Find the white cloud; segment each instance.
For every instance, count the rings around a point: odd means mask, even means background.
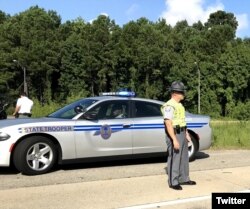
[[[248,28],[248,15],[246,14],[242,14],[238,15],[235,15],[238,22],[238,30],[242,30]]]
[[[109,17],[109,16],[107,13],[103,12],[99,14],[107,17]]]
[[[97,16],[101,15],[108,17],[110,16],[106,13],[104,12],[101,13]],[[94,18],[88,21],[91,25],[93,22],[94,21],[98,19],[96,18],[98,17]]]
[[[209,17],[210,14],[219,10],[224,10],[224,5],[218,1],[214,5],[204,6],[204,0],[165,0],[166,6],[166,10],[162,13],[161,18],[167,19],[166,20],[166,22],[171,25],[174,26],[178,21],[187,20],[188,24],[191,25],[196,22],[200,21],[203,23],[207,21]]]
[[[237,37],[244,37],[249,36],[248,30],[249,26],[248,19],[248,15],[246,14],[238,14],[240,15],[235,15],[238,22],[238,26],[236,34]]]
[[[204,5],[209,1],[205,0],[165,0],[166,7],[165,11],[163,11],[160,17],[161,18],[165,18],[167,23],[173,26],[179,21],[187,20],[188,24],[191,25],[196,22],[200,21],[203,23],[207,22],[208,19],[210,14],[215,12],[219,10],[223,10],[224,12],[224,5],[219,1],[221,0],[216,0],[216,3],[208,5]],[[244,36],[244,34],[247,30],[249,27],[248,19],[248,15],[246,14],[234,14],[238,22],[238,27],[236,32],[236,36]]]

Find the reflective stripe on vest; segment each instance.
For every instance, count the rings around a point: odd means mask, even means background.
[[[185,115],[185,110],[184,106],[180,103],[179,103],[172,99],[169,100],[169,101],[164,104],[161,108],[161,111],[164,116],[164,109],[168,106],[170,106],[174,108],[174,115],[172,120],[173,124],[173,126],[175,126],[180,125],[178,126],[182,127],[186,126]]]

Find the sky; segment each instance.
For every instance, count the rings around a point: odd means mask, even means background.
[[[0,0],[0,10],[12,16],[29,9],[31,6],[35,6],[37,5],[47,11],[50,10],[56,11],[59,16],[60,14],[63,23],[68,20],[72,21],[80,17],[87,22],[91,22],[98,16],[101,14],[109,15],[110,19],[115,21],[115,23],[121,26],[132,20],[136,20],[142,17],[144,17],[151,21],[155,22],[162,18],[165,18],[168,24],[174,26],[177,21],[187,20],[190,25],[200,20],[203,23],[207,21],[210,13],[220,10],[233,13],[238,21],[238,27],[236,36],[241,38],[250,37],[250,0]]]

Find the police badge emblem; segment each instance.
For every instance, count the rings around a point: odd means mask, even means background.
[[[110,126],[105,124],[106,125],[101,126],[100,133],[101,133],[101,137],[106,140],[106,139],[110,138],[112,131]]]

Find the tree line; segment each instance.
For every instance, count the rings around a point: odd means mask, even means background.
[[[83,97],[98,95],[100,92],[115,91],[119,88],[131,88],[136,92],[136,96],[166,101],[169,97],[168,88],[174,80],[181,80],[187,87],[185,105],[190,112],[197,113],[199,96],[200,98],[200,109],[202,114],[208,114],[214,117],[228,117],[240,119],[250,119],[250,113],[250,38],[236,38],[236,32],[238,24],[234,14],[220,11],[211,14],[206,23],[197,22],[190,26],[185,19],[174,26],[170,26],[164,18],[154,22],[143,17],[135,21],[131,21],[121,26],[117,25],[111,18],[100,14],[97,19],[90,23],[81,18],[61,23],[61,17],[53,10],[46,11],[42,8],[34,6],[23,12],[12,16],[0,10],[0,94],[7,98],[15,98],[23,87],[23,74],[25,69],[29,96],[36,99],[40,104],[48,104],[53,103],[64,104],[68,101]]]

